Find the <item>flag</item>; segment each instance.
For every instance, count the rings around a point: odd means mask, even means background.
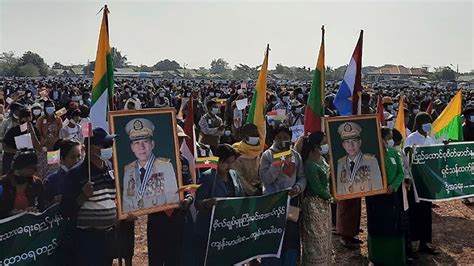
[[[292,153],[291,150],[287,150],[289,151],[286,151],[274,154],[273,157],[272,165],[280,165],[289,155],[290,157]]]
[[[92,91],[92,104],[90,112],[91,121],[95,127],[101,127],[108,130],[107,115],[106,115],[109,109],[111,99],[114,93],[113,71],[114,71],[112,60],[111,50],[109,42],[109,34],[108,15],[109,11],[106,4],[103,11],[103,16],[100,31],[97,51],[95,63]]]
[[[186,185],[179,187],[178,192],[184,191],[185,192],[190,192],[194,193],[200,186],[200,184],[189,184],[191,185]]]
[[[194,126],[194,122],[193,99],[192,95],[188,104],[188,109],[186,114],[186,118],[184,128],[184,132],[190,137],[185,139],[180,148],[182,155],[186,158],[189,163],[190,172],[194,183],[196,183],[196,173],[194,165],[196,154],[196,149],[194,131],[195,133]]]
[[[252,98],[252,102],[249,111],[247,119],[247,123],[251,123],[257,126],[259,134],[259,145],[262,153],[265,145],[266,129],[265,116],[266,104],[267,80],[268,57],[270,49],[268,44],[267,46],[265,56],[262,65],[256,84],[256,87]]]
[[[361,114],[361,104],[360,99],[362,91],[361,77],[362,59],[363,29],[361,30],[359,38],[351,59],[347,68],[345,72],[343,80],[340,85],[339,89],[334,100],[334,104],[338,110],[339,114],[343,116]]]
[[[64,107],[60,109],[55,112],[55,116],[56,115],[60,117],[66,114],[67,113],[67,109]]]
[[[404,96],[401,96],[400,99],[399,104],[399,108],[396,119],[394,128],[398,130],[404,139],[405,139],[406,135],[405,119],[404,108]]]
[[[93,136],[92,135],[92,123],[88,122],[87,123],[83,123],[81,126],[82,134],[84,138],[89,137]]]
[[[382,126],[386,126],[386,123],[384,113],[384,107],[382,103],[382,97],[379,93],[378,97],[377,106],[377,115],[379,118],[380,123]]]
[[[432,127],[432,132],[433,136],[437,139],[449,139],[459,141],[463,140],[462,123],[461,113],[462,111],[462,88],[453,98],[437,119],[433,122]]]
[[[427,105],[426,114],[427,112],[430,116],[431,115],[433,110],[433,106],[434,102],[433,101],[433,96],[430,100],[428,107]]]
[[[316,67],[315,72],[313,78],[312,84],[307,103],[305,110],[304,121],[304,129],[305,135],[310,134],[317,131],[321,131],[321,121],[324,116],[323,100],[325,93],[325,60],[324,35],[325,31],[324,26],[321,28],[322,32],[322,38]]]
[[[47,154],[47,164],[56,164],[60,162],[60,150],[55,150],[57,151],[48,151]]]
[[[200,157],[196,159],[195,169],[206,168],[208,168],[217,169],[217,165],[218,163],[219,157]]]

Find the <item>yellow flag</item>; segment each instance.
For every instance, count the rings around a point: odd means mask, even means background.
[[[406,136],[405,118],[404,109],[404,95],[400,96],[399,107],[399,108],[395,123],[395,129],[397,129],[401,134],[404,140]]]

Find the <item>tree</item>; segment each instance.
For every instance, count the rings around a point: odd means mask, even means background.
[[[133,67],[134,70],[138,72],[153,72],[154,68],[152,67],[150,67],[146,65],[141,65],[137,67]]]
[[[441,67],[435,68],[435,72],[433,74],[433,78],[438,80],[447,81],[453,81],[456,79],[456,75],[457,73],[449,67],[445,66],[447,67]]]
[[[58,62],[55,62],[52,67],[54,69],[63,69],[64,67],[65,66]]]
[[[49,71],[48,68],[49,68],[47,64],[45,63],[43,58],[39,55],[30,51],[28,51],[24,53],[20,59],[20,67],[23,66],[30,64],[35,66],[37,67],[39,71],[39,75],[43,76],[47,76]]]
[[[40,74],[39,68],[35,65],[31,64],[27,64],[20,67],[19,67],[18,71],[18,75],[22,77],[38,77]]]
[[[216,59],[211,62],[211,73],[216,74],[221,74],[229,70],[228,66],[228,62],[221,58],[217,59]]]
[[[209,74],[210,74],[210,71],[204,67],[198,67],[200,68],[196,70],[196,74],[197,74],[196,78],[203,79],[207,79]]]
[[[112,47],[111,52],[112,59],[114,68],[123,68],[128,66],[128,60],[126,55],[122,55],[120,51],[115,47]]]
[[[14,52],[10,51],[11,52],[3,52],[0,56],[0,76],[8,76],[6,77],[14,76],[17,74],[17,70],[19,62],[19,59],[14,56]]]
[[[235,66],[235,70],[232,71],[232,75],[235,80],[257,79],[260,67],[262,67],[260,65],[255,67],[251,67],[247,65],[243,64],[240,64]]]
[[[181,67],[178,62],[174,61],[176,60],[170,61],[169,59],[165,59],[158,62],[152,67],[154,70],[161,71],[173,71],[181,68]]]

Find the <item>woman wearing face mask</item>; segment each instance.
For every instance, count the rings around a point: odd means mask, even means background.
[[[46,177],[43,181],[43,185],[45,192],[45,198],[47,202],[55,202],[60,200],[64,192],[65,180],[64,181],[65,176],[70,169],[78,165],[81,161],[81,143],[71,140],[59,140],[55,145],[55,150],[60,150],[60,169],[54,173]]]
[[[236,150],[229,145],[225,144],[221,144],[216,149],[214,155],[220,158],[217,166],[217,170],[212,169],[205,172],[201,175],[201,185],[196,192],[195,205],[198,212],[196,220],[195,242],[197,265],[204,265],[204,261],[206,253],[210,217],[212,208],[215,204],[216,200],[215,198],[228,197],[243,197],[244,193],[240,182],[240,178],[237,172],[231,169],[236,159],[239,155]]]
[[[292,101],[291,105],[292,105],[291,109],[291,113],[288,114],[286,119],[285,124],[289,127],[300,125],[303,125],[304,121],[304,105],[299,103],[298,101]]]
[[[18,125],[19,123],[19,114],[21,109],[23,109],[23,105],[21,105],[17,103],[12,103],[9,107],[10,111],[7,119],[2,121],[0,128],[0,141],[2,141],[5,136],[6,132],[11,128]]]
[[[220,138],[220,144],[227,144],[231,145],[235,143],[236,142],[235,139],[232,134],[231,128],[228,126],[227,126],[224,131],[224,136],[223,134]]]
[[[403,166],[398,153],[394,148],[394,142],[391,128],[384,127],[381,129],[382,141],[385,151],[385,170],[387,177],[387,190],[386,194],[372,196],[366,197],[367,213],[369,260],[376,265],[404,265],[406,261],[404,237],[401,226],[402,204],[400,192],[401,192],[401,185],[404,179]]]
[[[40,103],[36,103],[31,106],[32,118],[32,122],[36,127],[38,119],[42,116],[42,108]]]
[[[131,95],[131,98],[127,99],[125,103],[124,104],[124,109],[126,110],[130,110],[128,109],[128,105],[131,101],[134,105],[136,110],[137,109],[141,109],[142,108],[142,104],[140,99],[139,98],[139,94],[138,92],[134,90]]]
[[[62,119],[55,114],[55,104],[51,101],[46,101],[44,105],[44,116],[38,119],[37,126],[40,132],[42,146],[46,147],[47,151],[52,151],[54,145],[59,138],[59,132],[62,127]]]
[[[232,169],[238,172],[238,173],[241,178],[241,183],[245,193],[248,196],[258,196],[262,194],[262,186],[258,171],[260,163],[260,156],[262,152],[262,146],[260,142],[259,133],[257,127],[253,124],[245,124],[242,128],[241,132],[243,140],[234,144],[233,148],[237,150],[240,155],[235,162]]]
[[[302,150],[301,154],[304,165],[307,182],[307,188],[305,191],[305,197],[302,203],[301,231],[302,253],[302,265],[327,265],[331,264],[332,255],[331,232],[331,213],[330,204],[333,200],[329,190],[329,166],[322,155],[327,154],[329,149],[324,132],[314,132],[303,140]]]
[[[413,193],[412,189],[408,196],[410,208],[410,221],[412,236],[412,241],[420,241],[419,246],[419,252],[435,255],[440,254],[431,246],[432,238],[432,203],[424,201],[415,202],[418,200]],[[431,145],[435,144],[435,140],[428,135],[432,129],[432,120],[429,114],[421,112],[416,115],[415,120],[414,132],[407,137],[404,144],[404,150],[408,153],[409,157],[413,152],[413,146],[427,145]]]
[[[291,149],[291,132],[288,127],[280,126],[275,129],[273,145],[267,150],[263,154],[261,158],[259,173],[263,186],[263,195],[269,194],[286,189],[290,189],[289,195],[292,197],[290,204],[295,207],[298,207],[298,195],[303,192],[306,186],[306,181],[303,164],[300,155],[295,151]],[[262,259],[262,265],[296,265],[298,259],[300,247],[299,230],[298,223],[293,221],[287,221],[285,234],[283,243],[282,254],[280,258],[266,258]],[[286,156],[280,165],[273,164],[273,155],[290,150],[291,155]]]
[[[38,162],[35,151],[31,149],[24,149],[18,151],[12,161],[12,169],[4,176],[0,180],[0,219],[2,219],[20,212],[27,211],[42,211],[44,208],[44,197],[43,188],[41,184],[41,180],[35,176]]]
[[[81,127],[80,123],[81,117],[81,113],[79,109],[70,110],[72,109],[70,109],[66,115],[66,117],[69,122],[61,129],[60,134],[60,139],[76,140],[77,141],[81,143],[83,143],[82,127]]]

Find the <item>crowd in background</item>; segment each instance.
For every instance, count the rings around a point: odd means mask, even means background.
[[[250,265],[295,265],[299,260],[305,265],[328,265],[332,256],[331,237],[333,233],[341,236],[341,244],[348,249],[356,248],[362,241],[356,238],[360,231],[361,199],[335,201],[329,191],[329,166],[327,162],[327,140],[324,132],[315,132],[292,143],[290,127],[304,124],[305,107],[311,87],[311,83],[270,81],[268,87],[266,111],[285,110],[285,117],[281,122],[267,120],[266,150],[260,154],[258,128],[246,122],[249,107],[256,83],[243,81],[120,79],[115,79],[111,110],[130,110],[152,108],[175,108],[178,115],[178,136],[181,144],[188,136],[182,131],[190,101],[193,105],[198,157],[219,156],[217,170],[198,171],[198,182],[202,185],[195,194],[182,200],[179,208],[170,213],[159,212],[148,216],[148,249],[150,265],[199,265],[204,260],[210,211],[217,197],[232,197],[265,195],[284,189],[290,189],[291,204],[300,207],[302,215],[299,222],[287,221],[281,259],[269,258],[252,261]],[[53,202],[60,202],[64,216],[75,222],[68,239],[63,246],[64,257],[75,256],[76,260],[67,260],[69,264],[86,265],[111,265],[111,260],[120,255],[130,265],[134,244],[134,221],[138,218],[131,215],[121,223],[116,223],[115,186],[109,172],[113,167],[110,162],[113,137],[101,128],[95,128],[88,148],[82,128],[88,122],[91,103],[91,79],[2,79],[0,83],[3,93],[3,120],[0,126],[0,138],[3,150],[0,202],[0,219],[22,211],[43,210]],[[410,144],[434,144],[423,124],[430,124],[439,116],[459,88],[434,85],[423,88],[396,87],[385,84],[365,84],[362,96],[362,114],[372,114],[376,112],[378,96],[382,99],[386,124],[381,133],[388,160],[396,161],[396,167],[387,169],[389,190],[387,195],[368,197],[369,259],[377,264],[385,265],[409,262],[417,257],[416,251],[435,255],[439,252],[431,244],[431,203],[418,202],[410,185],[411,180],[406,154],[409,150],[402,142],[404,136]],[[463,89],[463,132],[465,141],[474,141],[474,89]],[[325,116],[337,116],[338,112],[333,103],[338,88],[337,84],[327,83],[324,101]],[[394,127],[398,109],[404,107],[407,136],[401,135]],[[27,133],[31,134],[33,149],[17,149],[14,138]],[[278,167],[272,165],[273,155],[290,149],[292,153],[291,160]],[[60,164],[47,164],[47,151],[60,150]],[[409,190],[410,209],[406,212],[401,209],[402,188]],[[181,156],[183,179],[189,178],[189,163]],[[247,99],[247,108],[239,108],[235,101]],[[197,218],[193,219],[190,213],[191,204],[198,210]],[[91,158],[92,168],[89,173],[85,159]],[[382,220],[379,214],[391,207]],[[406,103],[400,107],[399,102],[401,95]],[[419,241],[417,248],[411,245],[411,241]],[[386,225],[390,220],[397,220],[396,224]],[[88,182],[86,176],[91,176],[92,183]],[[431,113],[426,113],[431,103]]]

